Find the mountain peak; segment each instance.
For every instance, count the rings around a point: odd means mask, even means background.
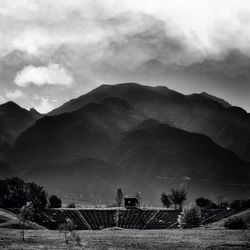
[[[33,117],[37,118],[41,118],[43,115],[36,110],[35,108],[30,108],[29,112]]]
[[[111,84],[103,84],[96,88],[91,91],[91,92],[95,92],[96,93],[100,91],[100,92],[108,90],[111,88],[111,89],[120,88],[120,87],[125,88],[123,87],[129,88],[133,88],[138,87],[136,88],[140,87],[138,88],[145,86],[137,83],[131,82],[127,82],[129,83],[125,83]]]
[[[98,88],[103,88],[113,86],[144,86],[138,83],[132,82],[124,82],[126,83],[111,84],[103,84]]]
[[[14,102],[13,101],[9,101],[5,103],[0,105],[0,109],[2,110],[6,110],[17,111],[26,110],[24,109]]]

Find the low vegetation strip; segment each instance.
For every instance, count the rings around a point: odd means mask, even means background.
[[[160,249],[158,250],[175,249],[187,250],[194,249],[227,249],[231,250],[248,249],[247,238],[238,230],[222,230],[200,229],[174,230],[120,230],[82,231],[77,232],[82,240],[79,247],[70,242],[66,247],[62,234],[57,231],[43,230],[29,230],[26,234],[26,241],[22,242],[19,235],[19,230],[10,230],[0,229],[0,249],[14,250],[19,249],[25,250],[30,249],[70,249],[74,250],[79,249],[95,250],[106,249],[117,249],[121,250],[130,249],[142,249],[151,250]]]

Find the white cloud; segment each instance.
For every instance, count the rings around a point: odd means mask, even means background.
[[[57,88],[58,103],[73,97],[76,92],[74,88],[84,89],[84,91],[95,86],[99,82],[105,82],[112,83],[124,81],[152,82],[157,83],[171,79],[168,73],[168,65],[174,65],[173,74],[179,76],[178,67],[198,64],[198,71],[200,70],[199,65],[210,60],[215,60],[222,63],[233,50],[250,58],[250,0],[244,0],[140,0],[67,0],[0,0],[0,64],[3,57],[5,67],[1,72],[1,63],[0,68],[1,78],[13,68],[12,75],[5,80],[6,84],[13,80],[13,75],[24,65],[30,65],[16,75],[15,83],[19,86],[25,87],[31,85],[41,86],[54,84],[69,86],[74,81],[74,85],[71,89]],[[31,91],[38,92],[40,96],[45,96],[55,89],[53,88],[34,88],[30,86]],[[24,56],[11,60],[15,63],[7,63],[7,71],[5,56],[16,51]],[[231,62],[227,63],[230,72],[239,77],[244,76],[241,69],[231,70]],[[187,84],[188,91],[197,91],[194,86],[203,86],[198,79],[197,83]],[[177,86],[177,90],[182,91],[182,84],[178,84],[178,80],[170,80],[169,87]],[[224,70],[213,64],[215,69],[212,73],[222,75]],[[239,65],[246,64],[244,71],[249,69],[247,59],[238,61]],[[191,75],[196,74],[196,69],[190,68]],[[36,67],[32,65],[49,65],[42,67]],[[231,95],[228,87],[225,91]],[[69,76],[66,68],[70,72]],[[242,87],[237,87],[237,91]]]
[[[0,22],[3,27],[0,32],[0,56],[14,50],[19,50],[40,58],[48,57],[63,46],[70,48],[71,61],[78,60],[89,65],[93,62],[106,62],[107,57],[113,58],[107,62],[114,66],[134,68],[148,61],[155,59],[167,64],[173,63],[186,65],[203,61],[211,57],[221,59],[228,51],[236,49],[245,54],[250,55],[250,0],[192,0],[192,3],[187,0],[94,0],[61,0],[59,5],[57,1],[49,0],[21,0],[15,1],[1,0],[0,7]],[[181,41],[184,45],[182,49],[171,50],[165,42],[163,48],[157,48],[159,36],[165,36],[169,38]],[[154,33],[154,26],[145,23],[145,19],[140,19],[140,15],[147,15],[153,18],[151,22],[158,21],[163,22],[164,26],[158,35]],[[142,38],[136,45],[133,39],[137,34]],[[61,64],[60,59],[54,60]],[[143,30],[148,32],[143,34]],[[152,37],[156,40],[152,42]]]
[[[49,112],[50,111],[54,108],[53,105],[52,106],[47,98],[41,98],[41,102],[40,105],[36,106],[35,105],[35,109],[39,112],[44,114]]]
[[[41,54],[46,47],[50,46],[53,42],[48,33],[46,30],[37,27],[32,29],[29,29],[24,31],[17,37],[13,39],[12,44],[13,48],[19,50],[24,51],[31,55],[37,55]]]
[[[219,52],[232,47],[236,47],[244,51],[248,51],[250,47],[250,35],[249,31],[250,25],[249,18],[250,8],[250,4],[249,0],[192,0],[192,2],[185,0],[104,0],[61,0],[59,5],[57,1],[49,0],[21,0],[15,1],[5,0],[1,0],[0,7],[0,21],[3,28],[0,32],[0,37],[1,45],[0,51],[19,49],[28,53],[38,55],[48,49],[58,47],[64,44],[72,43],[80,44],[87,47],[95,41],[99,47],[102,40],[105,44],[105,38],[115,35],[119,27],[110,23],[106,23],[107,19],[109,21],[125,12],[133,12],[139,14],[147,14],[163,21],[172,27],[171,31],[173,36],[181,36],[186,42],[189,47],[204,51],[209,54]],[[126,31],[126,28],[122,22],[118,26],[127,32],[134,31],[132,26]],[[137,28],[136,21],[133,26]],[[232,36],[235,40],[232,44]]]
[[[46,67],[36,67],[32,65],[30,65],[26,67],[18,73],[14,81],[16,85],[20,86],[21,87],[26,87],[32,84],[39,86],[42,86],[47,84],[50,85],[61,85],[68,86],[72,84],[73,83],[73,79],[72,78],[65,69],[58,64],[51,64]]]
[[[0,103],[4,103],[5,101],[5,100],[1,95],[0,97]]]
[[[24,96],[24,93],[20,90],[17,89],[11,92],[6,92],[6,97],[9,99],[14,99],[19,98]]]

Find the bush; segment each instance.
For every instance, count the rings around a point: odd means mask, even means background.
[[[70,203],[70,205],[69,203],[67,207],[70,208],[76,208],[76,207],[75,203]]]
[[[218,209],[220,207],[218,205],[212,202],[211,207],[210,205],[210,209]]]
[[[232,217],[234,218],[231,218],[225,221],[224,226],[225,228],[230,229],[246,229],[247,227],[246,223],[240,218],[236,217]]]
[[[197,198],[196,201],[196,205],[201,208],[210,208],[212,205],[212,201],[203,197],[199,197],[201,198]]]
[[[230,205],[231,208],[234,209],[241,209],[243,205],[243,204],[242,200],[234,200]]]
[[[60,208],[62,204],[61,198],[60,200],[56,195],[52,195],[49,199],[49,208]]]
[[[250,208],[250,200],[248,199],[246,200],[234,200],[230,205],[231,208],[234,209],[241,209],[239,210],[244,209]]]
[[[70,241],[74,240],[74,235],[75,235],[73,230],[77,228],[76,226],[71,219],[67,218],[65,223],[60,224],[59,227],[59,232],[63,233],[64,235],[65,243],[68,244],[69,244]]]
[[[169,208],[171,204],[170,197],[170,196],[163,192],[161,195],[161,201],[163,205],[164,206],[168,208]]]
[[[250,208],[250,199],[246,199],[248,200],[245,200],[245,203],[244,201],[246,208]]]
[[[22,240],[25,241],[25,225],[27,221],[28,223],[28,221],[33,219],[34,215],[34,209],[32,203],[28,203],[24,206],[23,206],[19,215],[19,219],[21,224],[22,224]]]
[[[229,203],[227,202],[222,202],[220,206],[222,207],[220,208],[228,208],[229,207]]]
[[[72,236],[71,234],[72,239],[76,246],[81,246],[81,237],[79,236],[80,235],[74,232],[72,232]]]
[[[200,210],[199,208],[195,206],[190,206],[192,207],[184,208],[184,209],[181,213],[178,218],[179,227],[184,228],[192,228],[199,227],[201,223],[201,215]]]

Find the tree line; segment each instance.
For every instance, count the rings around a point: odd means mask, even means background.
[[[57,208],[61,207],[62,201],[55,195],[53,195],[48,198],[48,195],[43,186],[39,186],[33,182],[26,182],[21,179],[17,177],[12,177],[14,178],[9,178],[0,180],[0,208],[12,211],[18,215],[22,229],[22,240],[25,241],[25,232],[26,224],[32,221],[38,221],[42,210],[48,207],[51,208]]]
[[[12,177],[14,178],[9,178],[0,180],[0,207],[6,209],[18,212],[23,207],[27,205],[27,203],[36,211],[49,207],[50,208],[57,208],[61,207],[62,202],[55,194],[49,197],[43,186],[38,185],[33,182],[26,182],[21,179],[17,177]]]
[[[178,205],[179,207],[179,209],[182,210],[182,207],[184,202],[187,198],[187,193],[184,188],[179,188],[181,189],[171,189],[171,193],[170,194],[166,194],[164,191],[161,195],[161,201],[164,206],[168,208],[169,208],[173,203],[176,210]]]
[[[235,200],[230,203],[226,202],[223,202],[219,204],[215,204],[212,200],[202,197],[198,197],[195,201],[196,206],[202,209],[209,209],[228,208],[241,210],[250,208],[250,199],[243,199]],[[178,189],[171,189],[171,193],[169,194],[164,193],[166,192],[162,192],[160,198],[163,205],[164,206],[168,208],[172,205],[174,205],[175,209],[177,209],[177,206],[181,211],[184,202],[187,198],[187,192],[182,188]]]

